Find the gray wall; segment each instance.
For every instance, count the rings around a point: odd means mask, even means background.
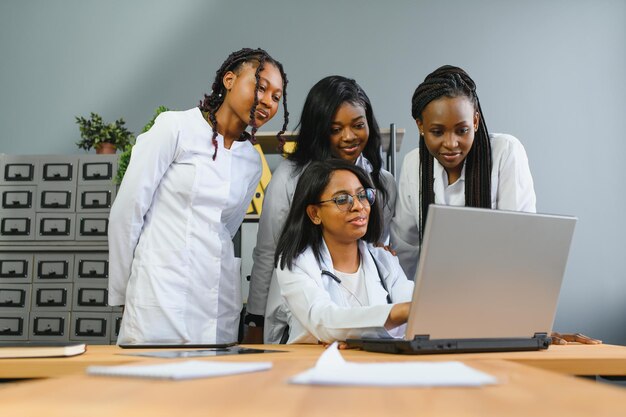
[[[229,52],[244,46],[262,46],[284,63],[290,81],[288,98],[293,120],[289,127],[294,128],[307,90],[321,77],[334,73],[355,77],[371,96],[381,126],[394,122],[408,131],[399,158],[416,146],[416,129],[410,117],[410,97],[415,87],[432,69],[447,63],[462,66],[475,78],[490,131],[515,134],[526,146],[535,182],[540,212],[575,214],[579,220],[557,315],[556,330],[580,331],[613,343],[626,344],[626,286],[623,249],[625,190],[621,176],[621,157],[626,154],[623,123],[626,107],[626,4],[623,0],[581,0],[506,2],[495,0],[459,1],[289,1],[113,0],[106,1],[84,0],[4,0],[0,5],[0,152],[15,154],[77,153],[78,130],[73,117],[95,111],[111,121],[122,116],[136,133],[149,120],[155,107],[162,104],[177,109],[191,108],[207,92],[215,71]],[[275,131],[280,125],[280,113],[268,127]]]

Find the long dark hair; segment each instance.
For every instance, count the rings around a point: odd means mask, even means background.
[[[380,131],[374,115],[371,103],[365,91],[352,79],[336,75],[324,78],[315,84],[308,93],[303,108],[299,124],[299,132],[297,138],[297,145],[295,151],[289,155],[288,159],[294,161],[300,170],[312,161],[322,161],[332,158],[330,143],[331,128],[334,116],[341,105],[347,103],[363,106],[365,110],[369,131],[369,136],[363,154],[372,165],[373,170],[370,175],[375,186],[382,194],[386,202],[388,194],[382,182],[380,173],[383,163],[380,151],[381,143]]]
[[[427,76],[414,92],[412,99],[412,119],[423,121],[422,113],[426,106],[432,101],[442,97],[467,97],[479,114],[479,128],[475,134],[474,141],[465,161],[465,206],[491,208],[491,180],[492,158],[490,141],[486,123],[480,106],[475,83],[463,69],[448,65],[439,68]],[[419,216],[420,220],[419,241],[421,245],[429,205],[435,202],[433,187],[433,157],[426,148],[424,137],[420,136],[419,146],[420,162],[419,172],[420,178],[420,197]]]
[[[340,159],[329,159],[322,161],[314,161],[306,168],[300,177],[295,190],[290,210],[277,243],[274,260],[276,268],[280,261],[280,268],[286,267],[291,270],[296,257],[300,255],[310,245],[317,260],[321,262],[321,251],[323,239],[321,225],[315,225],[310,219],[307,213],[307,206],[318,203],[322,194],[326,188],[334,171],[345,170],[352,172],[358,179],[364,188],[373,188],[372,184],[367,174],[362,168]],[[376,243],[382,231],[382,212],[377,202],[371,206],[367,230],[362,240],[371,243]]]
[[[288,80],[281,63],[273,58],[264,50],[260,48],[255,49],[247,48],[231,53],[216,72],[215,78],[212,85],[212,91],[210,95],[204,95],[204,99],[199,102],[199,109],[207,114],[213,126],[213,132],[212,141],[214,148],[213,160],[216,158],[218,145],[217,140],[218,128],[215,114],[223,102],[226,95],[226,90],[223,84],[223,78],[226,73],[230,71],[238,73],[244,63],[257,63],[258,65],[255,71],[256,84],[253,104],[250,111],[250,124],[252,127],[251,133],[242,132],[242,139],[247,139],[256,144],[256,138],[255,136],[257,129],[254,116],[258,103],[259,75],[264,69],[265,63],[269,63],[275,66],[280,72],[283,82],[283,94],[282,94],[284,113],[284,122],[281,131],[278,132],[277,138],[281,144],[285,142],[282,134],[286,131],[289,119],[289,114],[287,106],[287,88]]]

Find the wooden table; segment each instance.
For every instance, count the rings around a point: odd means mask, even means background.
[[[280,346],[290,352],[258,355],[225,356],[205,360],[250,361],[273,361],[273,367],[270,371],[224,377],[173,382],[168,381],[86,376],[81,369],[88,364],[109,364],[135,362],[160,362],[164,360],[117,355],[118,348],[90,346],[87,354],[73,358],[41,360],[27,359],[21,362],[25,369],[37,366],[49,376],[71,373],[67,376],[0,385],[0,415],[13,417],[42,415],[72,417],[151,416],[275,416],[405,416],[528,416],[542,414],[573,416],[626,416],[626,390],[524,365],[524,361],[533,361],[537,366],[556,361],[562,371],[565,364],[575,362],[577,357],[589,356],[593,365],[600,356],[623,364],[625,348],[606,346],[601,348],[592,346],[553,346],[549,351],[515,355],[507,360],[494,357],[508,354],[470,355],[472,359],[464,360],[468,365],[498,377],[499,385],[478,388],[391,388],[298,386],[287,383],[290,377],[313,366],[323,349],[319,346]],[[344,358],[352,361],[457,360],[460,355],[407,356],[376,354],[354,351],[343,351]],[[16,375],[17,359],[0,363],[2,373]],[[580,370],[583,366],[575,366],[571,370]],[[595,369],[605,370],[604,364]]]
[[[419,360],[436,361],[458,360],[467,362],[476,360],[493,359],[504,360],[571,375],[626,375],[626,346],[606,345],[570,345],[564,346],[554,345],[546,351],[528,352],[513,352],[470,354],[428,355],[410,356],[378,354],[359,351],[342,351],[350,360],[377,361]],[[123,349],[113,346],[89,345],[85,354],[69,358],[0,359],[0,379],[35,378],[56,377],[80,373],[89,365],[111,365],[146,362],[155,359],[125,355],[143,351]],[[263,361],[305,359],[315,360],[323,349],[317,345],[247,345],[247,347],[285,351],[290,351],[296,354],[270,353],[259,355],[241,355],[237,360]],[[219,360],[231,360],[234,356],[222,356],[214,359]]]

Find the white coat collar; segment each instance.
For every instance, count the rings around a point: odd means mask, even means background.
[[[438,162],[436,158],[433,158],[433,190],[435,195],[435,199],[437,204],[445,204],[445,200],[443,198],[446,194],[446,190],[448,186],[448,177],[447,173],[442,165]],[[464,160],[460,178],[456,181],[458,182],[464,183],[465,179],[466,165]],[[463,185],[460,189],[464,189]]]
[[[387,304],[387,293],[381,283],[381,277],[386,284],[390,273],[382,262],[374,260],[376,250],[370,250],[367,243],[363,240],[359,240],[359,249],[361,256],[367,292],[370,305]],[[320,272],[325,270],[336,274],[328,248],[324,240],[320,252]]]

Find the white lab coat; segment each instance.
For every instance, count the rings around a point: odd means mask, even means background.
[[[234,257],[232,238],[241,224],[261,174],[260,156],[248,141],[233,143],[230,149],[224,149],[223,136],[219,135],[217,157],[213,160],[212,130],[198,108],[182,112],[166,112],[159,115],[150,131],[138,137],[126,174],[110,213],[109,230],[109,304],[126,306],[117,343],[224,343],[236,341],[242,304],[239,260]]]
[[[361,307],[351,307],[345,294],[338,283],[330,277],[322,274],[322,269],[335,273],[330,255],[324,243],[321,252],[321,265],[317,262],[311,248],[307,248],[294,262],[293,269],[277,269],[277,279],[284,304],[281,308],[288,320],[290,330],[288,343],[317,343],[319,339],[324,342],[364,337],[399,337],[404,335],[406,324],[389,331],[383,328],[393,304],[387,303],[387,293],[382,286],[380,278],[385,282],[393,303],[407,302],[411,300],[414,286],[405,276],[396,258],[385,250],[359,241],[359,249],[361,256],[369,305]],[[275,330],[276,334],[272,335],[272,339],[280,339],[282,332],[272,323],[266,322],[266,326]]]
[[[492,154],[491,193],[491,205],[493,209],[529,212],[536,212],[536,199],[533,182],[526,153],[522,144],[513,136],[505,134],[490,134]],[[407,154],[404,160],[398,186],[398,195],[396,203],[396,212],[391,224],[391,243],[398,256],[403,269],[409,279],[414,279],[417,268],[419,248],[419,208],[420,200],[419,147]],[[433,172],[435,203],[442,205],[465,206],[465,164],[460,177],[454,184],[448,185],[448,176],[442,165],[435,158]]]
[[[276,276],[274,268],[274,254],[281,231],[289,211],[296,186],[302,172],[297,170],[295,163],[289,160],[281,162],[274,172],[265,194],[262,213],[260,219],[256,245],[253,252],[253,258],[254,262],[251,274],[250,289],[247,304],[247,312],[256,315],[264,315],[270,323],[280,322],[281,312],[277,310],[282,302],[279,289],[276,283]],[[380,170],[380,177],[387,191],[388,197],[383,208],[383,223],[384,227],[382,240],[386,241],[388,237],[396,199],[396,184],[392,175],[388,171]],[[371,174],[372,168],[371,163],[362,155],[361,154],[355,164]],[[275,332],[266,325],[263,331]],[[270,339],[265,338],[268,344]]]

